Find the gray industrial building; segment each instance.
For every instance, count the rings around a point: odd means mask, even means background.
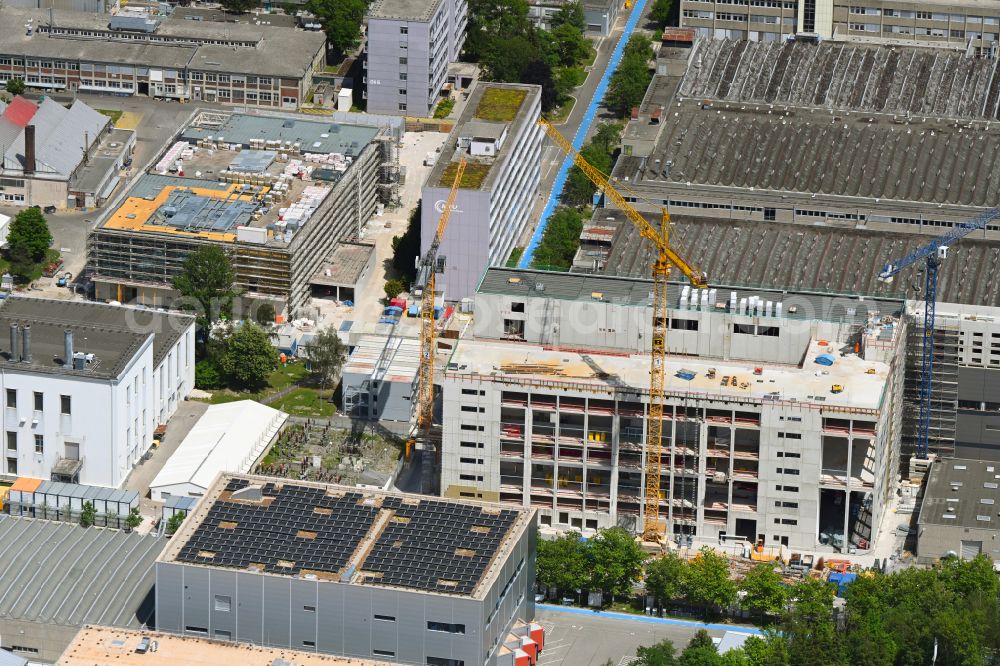
[[[504,647],[513,626],[534,616],[535,516],[532,510],[294,481],[221,474],[156,562],[156,628],[170,633],[403,663],[442,666],[500,666],[513,663]]]
[[[419,339],[396,336],[367,335],[358,340],[342,370],[343,413],[363,419],[407,422],[414,414],[414,402],[415,384],[421,356]]]
[[[467,19],[467,3],[463,0],[378,0],[370,6],[367,21],[367,41],[364,52],[364,71],[365,94],[368,112],[425,117],[431,115],[447,80],[449,64],[457,61],[465,39]]]
[[[931,465],[923,494],[917,526],[917,554],[920,561],[931,562],[946,556],[957,556],[963,559],[971,559],[983,553],[994,561],[1000,560],[1000,491],[997,486],[1000,481],[1000,464],[956,458],[937,461]]]
[[[617,0],[585,0],[582,4],[585,23],[585,34],[603,37],[608,36],[615,24],[622,3]],[[535,25],[544,30],[551,30],[552,18],[569,3],[564,0],[530,0],[529,5],[529,17]]]
[[[84,529],[75,524],[0,515],[0,550],[4,563],[0,578],[0,636],[2,648],[34,661],[55,662],[82,626],[93,624],[139,629],[152,623],[153,564],[164,544],[163,539],[118,530],[97,528]]]
[[[536,123],[540,113],[541,90],[539,86],[518,84],[478,83],[473,89],[463,112],[452,131],[422,190],[421,253],[428,251],[453,182],[459,161],[465,159],[467,164],[438,257],[444,261],[444,271],[437,279],[437,285],[447,301],[456,302],[474,295],[476,285],[488,266],[503,264],[520,240],[532,212],[539,183],[543,131]]]

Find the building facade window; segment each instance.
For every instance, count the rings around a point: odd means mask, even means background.
[[[43,393],[37,391],[33,393],[33,407],[34,411],[43,411],[44,404],[44,400]]]
[[[44,435],[37,434],[34,435],[35,449],[36,454],[44,454]]]
[[[61,410],[61,414],[67,415],[71,414],[71,396],[65,395],[60,395]]]

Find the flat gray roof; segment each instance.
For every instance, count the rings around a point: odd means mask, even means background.
[[[335,247],[328,261],[324,263],[323,269],[310,280],[311,284],[318,285],[354,287],[361,278],[365,268],[375,252],[375,246],[371,244],[348,242],[338,242]]]
[[[252,139],[274,140],[301,144],[303,152],[324,153],[339,153],[356,156],[375,138],[380,130],[375,126],[339,123],[331,121],[307,120],[293,117],[265,116],[231,113],[221,126],[209,128],[189,125],[182,132],[179,138],[192,143],[210,136],[217,140],[221,137],[228,143],[238,143],[247,146]]]
[[[442,0],[376,0],[370,7],[368,11],[368,18],[409,20],[418,21],[428,21],[433,17],[435,10]]]
[[[29,37],[23,25],[31,18],[36,26],[49,26],[49,10],[0,7],[0,52],[6,55],[175,69],[191,68],[200,70],[291,77],[301,77],[311,69],[313,61],[325,46],[325,36],[322,32],[308,31],[285,27],[230,23],[222,24],[209,22],[164,18],[153,34],[174,37],[188,37],[199,40],[220,39],[253,43],[256,47],[239,47],[191,43],[166,45],[142,41],[87,38],[53,35],[37,30]],[[108,31],[109,15],[54,9],[52,16],[56,27],[98,31]]]
[[[152,620],[153,604],[149,597],[154,583],[153,564],[164,546],[164,539],[119,530],[92,528],[84,529],[75,524],[0,515],[0,554],[5,564],[0,574],[0,617],[34,622],[45,625],[78,626],[93,624],[138,628]]]
[[[460,131],[460,135],[475,138],[499,139],[502,135],[508,124],[501,122],[475,120],[465,124]]]
[[[31,324],[32,364],[18,363],[16,367],[39,372],[53,372],[63,374],[76,374],[107,379],[118,377],[141,347],[149,335],[153,334],[153,349],[154,365],[159,364],[180,337],[193,323],[194,319],[186,315],[82,301],[67,301],[16,296],[10,296],[0,302],[0,350],[6,360],[10,358],[10,323]],[[64,332],[67,328],[74,332],[74,350],[95,355],[94,362],[81,371],[65,368],[61,362],[64,355]],[[0,363],[12,364],[9,359]]]
[[[497,267],[490,267],[479,284],[479,293],[503,294],[512,296],[541,297],[573,301],[592,302],[597,300],[626,305],[649,306],[652,300],[652,281],[648,278],[543,271]],[[876,312],[881,316],[898,315],[906,305],[901,298],[865,297],[862,301],[857,295],[826,293],[804,290],[763,289],[710,280],[710,287],[719,290],[718,301],[728,301],[728,291],[737,291],[740,297],[758,296],[764,300],[785,303],[783,317],[795,319],[818,318],[826,320],[847,321],[863,324],[867,321],[869,312]],[[672,281],[668,289],[668,303],[674,308],[687,281]],[[799,305],[796,312],[790,312],[790,305]]]
[[[931,467],[925,489],[918,522],[922,525],[934,525],[997,530],[1000,526],[1000,463],[958,459],[948,459],[935,462]]]
[[[904,290],[912,298],[921,298],[913,288],[919,266],[911,268],[890,285],[877,281],[877,272],[885,263],[905,255],[927,242],[928,236],[830,226],[791,225],[773,222],[731,220],[671,215],[672,238],[684,256],[689,257],[709,276],[710,283],[765,285],[785,289],[897,297]],[[939,299],[948,302],[1000,306],[1000,242],[969,237],[952,248],[939,273]],[[655,254],[649,242],[639,236],[632,224],[618,210],[599,210],[583,235],[596,224],[603,237],[592,243],[584,242],[584,250],[591,246],[604,262],[601,272],[606,275],[647,276]],[[658,215],[648,213],[647,217],[655,226],[659,224]]]

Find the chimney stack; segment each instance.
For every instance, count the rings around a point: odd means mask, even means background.
[[[10,322],[10,349],[11,347],[10,355],[11,353],[10,360],[17,363],[20,359],[20,350],[19,341],[18,324],[15,322]]]
[[[32,363],[31,342],[31,325],[26,322],[22,328],[22,356],[21,361],[25,363]]]
[[[25,126],[24,131],[24,160],[23,173],[26,175],[34,174],[36,169],[35,131],[35,126],[31,124]]]
[[[63,363],[64,367],[71,367],[73,362],[73,333],[71,329],[65,329],[64,334],[64,350]]]

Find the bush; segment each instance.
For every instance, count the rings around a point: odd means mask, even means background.
[[[14,95],[22,95],[25,91],[25,84],[23,80],[19,78],[15,78],[8,80],[5,87],[6,91]]]
[[[437,106],[434,112],[433,117],[437,119],[443,119],[449,116],[454,108],[456,101],[450,97],[440,101]]]
[[[385,282],[384,286],[384,290],[387,299],[392,299],[396,297],[404,291],[404,285],[400,280],[390,279]]]
[[[195,384],[197,389],[208,390],[219,389],[224,388],[225,384],[222,374],[215,360],[211,358],[206,358],[196,363],[195,374]]]
[[[90,527],[94,525],[96,520],[96,510],[93,504],[88,501],[83,504],[80,516],[80,525],[83,527]]]
[[[186,514],[182,512],[176,512],[167,521],[165,529],[166,533],[172,535],[178,530],[186,517]]]

